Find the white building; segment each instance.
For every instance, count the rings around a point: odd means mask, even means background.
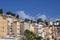
[[[44,37],[43,26],[42,24],[36,24],[36,28],[39,30],[36,31],[38,31],[37,35],[40,36]]]

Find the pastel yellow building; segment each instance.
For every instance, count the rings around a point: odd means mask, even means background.
[[[20,21],[19,23],[20,20],[14,16],[10,15],[7,15],[8,25],[8,36],[11,37],[15,37],[19,35],[20,35]]]
[[[1,15],[0,16],[0,37],[7,37],[8,33],[8,20]]]
[[[20,36],[20,21],[17,21],[17,36]]]
[[[24,22],[24,31],[27,30],[31,29],[30,28],[30,23],[28,22]]]
[[[18,19],[15,19],[14,21],[12,30],[14,34],[14,36],[20,36],[20,23]]]
[[[32,24],[30,24],[30,31],[34,32],[34,25]]]
[[[0,14],[0,38],[3,38],[14,37],[20,36],[20,20],[15,16],[10,15],[6,15]]]

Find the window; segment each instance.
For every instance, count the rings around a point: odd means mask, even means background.
[[[20,28],[17,29],[20,30]]]
[[[12,18],[10,15],[9,18]]]

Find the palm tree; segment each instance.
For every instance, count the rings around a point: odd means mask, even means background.
[[[0,10],[0,14],[3,14],[3,10],[1,8]]]

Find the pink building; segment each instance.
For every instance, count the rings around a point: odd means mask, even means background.
[[[34,30],[34,34],[37,35],[38,31],[38,30],[35,25]]]
[[[53,26],[52,27],[53,33],[53,37],[56,38],[57,36],[57,27]]]

